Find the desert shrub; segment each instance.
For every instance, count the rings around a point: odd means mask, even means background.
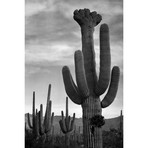
[[[120,131],[112,128],[112,129],[109,130],[111,131],[103,131],[103,148],[123,148],[123,138],[121,136]]]

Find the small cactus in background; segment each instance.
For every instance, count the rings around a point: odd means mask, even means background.
[[[52,126],[51,139],[52,137],[52,144],[53,146],[55,141],[54,132],[54,126]]]
[[[122,111],[121,109],[120,118],[119,131],[121,143],[122,148],[123,146],[123,118]]]
[[[41,139],[39,140],[43,142],[41,143],[44,143],[46,139],[48,141],[50,137],[53,125],[54,114],[53,112],[51,116],[51,108],[52,102],[50,100],[50,94],[51,88],[51,84],[50,84],[48,89],[47,102],[46,106],[45,117],[43,117],[43,106],[41,103],[40,107],[40,111],[36,110],[38,109],[35,110],[35,92],[33,92],[33,104],[32,119],[32,123],[31,125],[31,121],[29,113],[27,115],[28,120],[26,121],[28,121],[28,125],[30,129],[32,129],[33,138],[36,139]]]
[[[119,127],[120,131],[123,131],[123,116],[122,111],[121,109],[120,116],[120,123]]]
[[[68,97],[66,97],[66,116],[64,119],[64,114],[62,110],[61,114],[62,118],[59,122],[61,130],[65,135],[65,142],[67,147],[69,147],[70,143],[70,135],[72,131],[73,133],[74,128],[75,114],[74,112],[73,117],[72,121],[71,118],[68,114]]]
[[[102,24],[100,28],[100,71],[99,78],[97,77],[96,68],[95,58],[94,45],[93,34],[95,26],[96,26],[101,22],[102,18],[100,15],[95,12],[90,12],[89,8],[83,10],[81,8],[79,11],[77,10],[74,11],[74,15],[73,17],[76,22],[80,25],[82,37],[82,51],[79,50],[75,52],[74,56],[75,60],[75,68],[77,87],[73,80],[69,68],[65,65],[62,70],[63,77],[65,88],[67,94],[73,102],[77,104],[82,106],[83,116],[83,124],[84,146],[86,148],[102,148],[102,132],[101,127],[94,127],[94,133],[92,138],[91,133],[91,129],[92,127],[89,120],[95,116],[102,116],[102,109],[107,107],[114,101],[118,88],[119,77],[120,73],[119,68],[120,67],[114,66],[111,73],[111,79],[110,76],[111,62],[109,36],[109,29],[107,24]],[[105,93],[108,88],[108,90],[102,101],[100,101],[100,96]],[[103,119],[102,121],[101,125],[103,125]]]
[[[27,122],[28,120],[28,125],[30,129],[32,129],[33,138],[36,139],[38,138],[38,133],[37,122],[36,122],[38,119],[37,110],[35,108],[35,92],[33,92],[33,100],[32,113],[32,123],[31,121],[29,113],[27,113],[27,118],[28,118]]]

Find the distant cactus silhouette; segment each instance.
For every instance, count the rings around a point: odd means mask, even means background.
[[[80,9],[79,11],[75,9],[73,19],[79,24],[81,28],[82,40],[82,51],[78,50],[74,53],[75,65],[75,70],[77,87],[73,80],[69,68],[65,65],[62,70],[63,77],[65,88],[67,94],[73,102],[82,106],[83,114],[83,124],[84,146],[86,148],[102,148],[102,132],[101,127],[94,127],[94,138],[91,137],[91,131],[90,119],[96,115],[102,115],[102,108],[108,107],[114,100],[117,92],[120,72],[119,67],[115,66],[112,68],[111,79],[110,78],[110,73],[111,61],[110,52],[109,33],[109,29],[107,24],[102,24],[100,28],[100,69],[99,80],[96,73],[95,53],[94,50],[94,42],[93,37],[94,27],[98,25],[102,21],[102,17],[94,11],[92,12],[88,9]],[[105,93],[108,87],[108,90],[105,96],[101,102],[100,100],[100,96]],[[109,89],[108,86],[109,84]]]
[[[73,117],[72,121],[71,118],[68,114],[68,97],[66,97],[66,116],[64,120],[64,114],[62,110],[61,113],[62,118],[59,122],[61,130],[65,135],[65,142],[67,147],[69,147],[70,143],[69,139],[70,141],[70,135],[72,131],[73,133],[74,128],[75,114],[76,113],[73,113]]]
[[[121,144],[123,144],[123,116],[122,111],[121,109],[120,116],[120,120],[119,127],[120,137],[121,142],[122,140]]]
[[[27,115],[28,120],[26,121],[28,121],[28,125],[31,130],[32,128],[33,138],[35,139],[39,139],[44,143],[46,139],[48,141],[52,130],[53,124],[54,114],[53,112],[51,116],[51,108],[52,102],[50,100],[50,94],[51,88],[51,84],[49,84],[48,90],[47,101],[46,108],[45,117],[43,117],[43,106],[41,103],[40,107],[40,111],[36,110],[38,109],[35,110],[35,92],[33,92],[33,104],[32,119],[32,123],[31,125],[31,121],[29,113]]]

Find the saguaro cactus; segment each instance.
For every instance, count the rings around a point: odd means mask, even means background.
[[[120,138],[123,139],[123,118],[122,111],[121,109],[120,115],[120,119],[119,128],[120,134]]]
[[[110,78],[111,57],[110,56],[109,33],[109,31],[107,24],[102,24],[100,28],[100,70],[99,79],[97,78],[96,69],[95,57],[94,46],[93,34],[95,26],[99,24],[102,19],[102,17],[94,11],[92,12],[88,9],[80,9],[79,11],[77,10],[74,11],[74,15],[73,17],[76,22],[80,25],[82,37],[82,52],[79,50],[76,51],[74,55],[75,63],[75,68],[77,87],[73,80],[69,68],[65,65],[62,70],[65,89],[67,94],[73,102],[77,104],[82,106],[83,116],[83,128],[84,142],[85,148],[102,148],[102,134],[101,127],[94,127],[94,134],[93,139],[91,135],[91,130],[90,119],[95,116],[101,116],[102,112],[102,108],[106,108],[113,102],[117,92],[118,87],[119,75],[119,69],[116,65],[112,68],[111,79]],[[108,90],[105,96],[101,102],[100,97],[108,88]],[[109,84],[109,88],[108,87]]]
[[[74,129],[75,114],[76,113],[73,113],[73,117],[72,121],[71,118],[68,114],[68,97],[66,97],[66,116],[64,120],[64,114],[62,110],[61,113],[62,119],[59,121],[60,127],[62,131],[65,135],[65,142],[67,146],[68,148],[70,144],[69,139],[70,141],[70,134]]]
[[[37,126],[37,122],[36,124],[37,118],[35,106],[35,92],[33,92],[33,99],[32,112],[32,123],[31,125],[31,121],[29,113],[27,113],[27,118],[28,118],[27,122],[28,120],[28,125],[31,130],[32,128],[33,138],[37,139],[36,138],[38,137],[38,133],[37,129],[38,131]]]
[[[35,112],[35,92],[33,92],[33,104],[32,119],[32,123],[31,125],[31,121],[29,113],[27,114],[28,120],[28,124],[31,129],[32,129],[33,137],[36,139],[41,138],[42,140],[43,141],[48,140],[49,136],[50,136],[53,124],[54,114],[53,112],[51,116],[51,107],[52,103],[50,99],[51,85],[50,83],[48,89],[47,101],[45,115],[45,117],[43,117],[43,107],[42,103],[40,106],[40,110],[38,113],[37,108]]]

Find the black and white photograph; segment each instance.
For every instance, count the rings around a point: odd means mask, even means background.
[[[5,148],[108,148],[147,148],[148,144],[147,140],[148,126],[147,114],[148,110],[147,91],[148,77],[147,62],[148,64],[147,39],[148,30],[147,11],[147,1],[121,0],[22,0],[24,1],[17,0],[13,1],[1,1],[0,10],[0,16],[1,20],[0,27],[0,68],[0,87],[1,85],[0,100],[1,104],[0,111],[1,115],[0,128],[0,147]]]
[[[25,0],[25,148],[123,148],[123,118],[124,114],[123,101],[123,0],[46,0]]]

